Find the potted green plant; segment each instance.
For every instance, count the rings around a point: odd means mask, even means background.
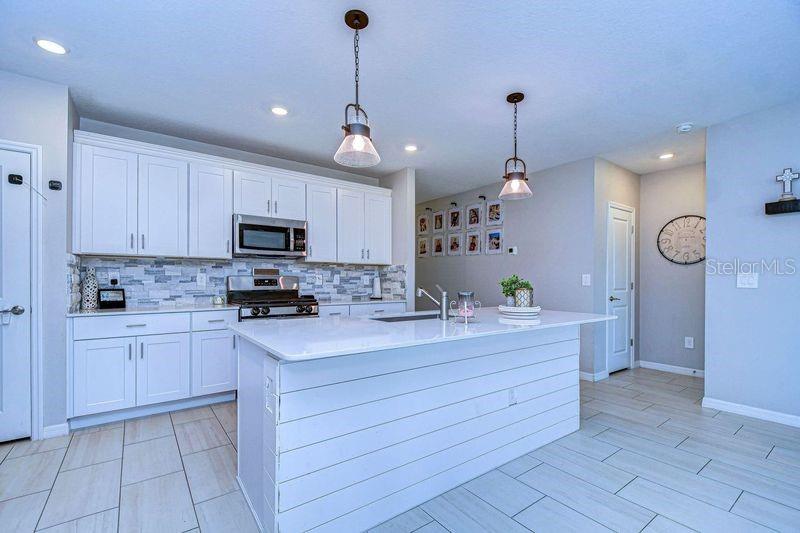
[[[515,307],[533,307],[533,286],[528,280],[521,280],[515,291]]]
[[[522,281],[517,274],[515,274],[508,277],[501,279],[499,283],[501,287],[502,294],[506,297],[506,305],[512,308],[515,304],[515,296],[516,290]]]

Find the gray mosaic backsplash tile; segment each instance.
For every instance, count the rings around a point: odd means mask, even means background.
[[[311,264],[300,261],[283,261],[235,260],[231,261],[190,259],[72,257],[68,261],[68,285],[70,293],[70,312],[77,311],[80,304],[80,281],[76,278],[85,276],[87,267],[94,267],[100,287],[110,287],[111,274],[118,274],[120,281],[119,287],[124,288],[128,307],[148,307],[201,304],[210,303],[212,296],[225,296],[225,278],[230,275],[250,274],[253,268],[276,268],[284,275],[294,275],[300,278],[300,294],[313,294],[319,299],[331,299],[371,295],[373,278],[380,275],[384,297],[405,297],[405,266],[378,267],[370,265]],[[207,275],[206,286],[198,286],[197,276],[200,272]]]

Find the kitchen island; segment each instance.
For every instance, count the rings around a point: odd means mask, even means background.
[[[229,326],[238,338],[239,384],[238,411],[238,478],[246,498],[263,531],[362,531],[579,428],[578,353],[581,324],[611,320],[611,316],[543,310],[538,323],[522,324],[503,319],[495,308],[482,309],[478,322],[466,325],[409,312],[401,322],[347,317],[241,322]]]

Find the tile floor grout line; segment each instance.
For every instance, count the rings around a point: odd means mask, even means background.
[[[120,529],[121,514],[122,506],[122,501],[121,496],[123,484],[123,477],[125,458],[125,436],[127,428],[127,425],[124,421],[122,427],[123,428],[122,443],[122,458],[120,462],[120,485],[118,493],[117,512],[117,533]]]
[[[56,475],[51,483],[45,503],[40,513],[35,526],[34,531],[38,530],[41,520],[50,498],[56,482],[58,478],[61,473],[61,469],[65,460],[70,446],[72,442],[72,435],[70,435],[68,440],[68,444],[60,463],[57,472],[56,470]]]
[[[110,507],[95,512],[84,515],[79,516],[47,527],[43,529],[38,529],[38,523],[37,525],[37,529],[35,529],[35,532],[45,531],[48,529],[60,526],[92,516],[106,512],[114,509],[118,509],[118,507]]]
[[[187,472],[186,474],[185,464],[183,460],[183,456],[180,452],[180,447],[177,441],[177,434],[175,431],[175,424],[170,411],[170,422],[173,428],[173,432],[175,435],[176,441],[176,445],[179,449],[179,455],[182,467],[182,473],[183,473],[190,499],[191,508],[195,517],[196,528],[200,528],[200,523],[199,519],[197,515],[196,507],[189,482]],[[237,455],[237,464],[238,462],[238,453]],[[211,410],[211,411],[213,415],[213,410]]]

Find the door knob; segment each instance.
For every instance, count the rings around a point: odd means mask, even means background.
[[[614,296],[610,296],[609,299],[610,302],[617,301],[621,299]]]
[[[21,315],[25,312],[25,308],[21,306],[17,305],[15,305],[10,308],[6,309],[0,310],[0,313],[10,313],[14,315]]]

